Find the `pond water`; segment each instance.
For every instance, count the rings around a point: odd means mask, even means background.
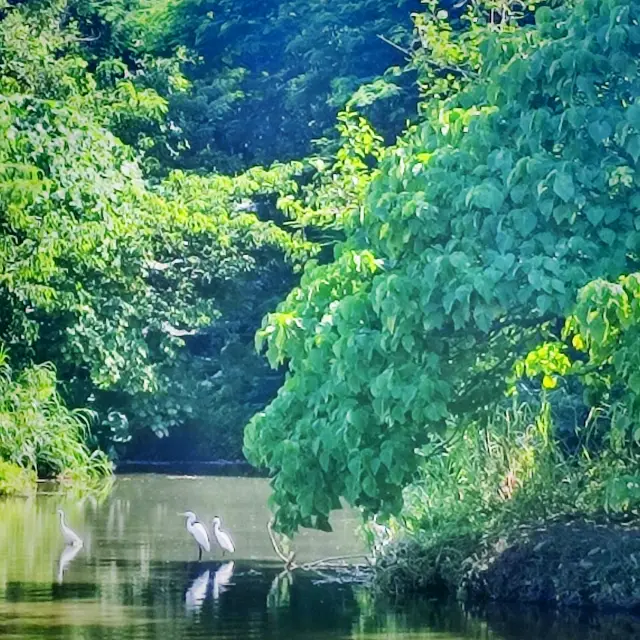
[[[119,477],[112,491],[102,500],[76,500],[43,490],[36,497],[0,500],[0,636],[4,639],[127,640],[223,638],[227,639],[272,638],[316,640],[362,638],[463,640],[467,638],[504,640],[515,639],[631,638],[640,628],[628,617],[593,618],[579,613],[560,616],[526,610],[502,609],[479,613],[464,611],[460,605],[421,601],[375,604],[363,585],[338,583],[332,576],[315,572],[283,574],[266,533],[268,485],[264,478],[184,477],[142,474]],[[356,514],[346,511],[333,517],[334,533],[305,532],[295,539],[298,560],[363,553],[364,548],[354,530],[358,523]],[[217,549],[197,562],[197,549],[177,512],[192,509],[209,527],[212,516],[219,515],[237,543],[232,561]],[[56,515],[56,508],[64,507],[69,524],[85,539],[82,549],[64,549]]]

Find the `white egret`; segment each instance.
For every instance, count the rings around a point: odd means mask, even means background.
[[[374,557],[379,556],[383,553],[384,549],[392,540],[392,531],[386,526],[377,522],[377,513],[369,523],[369,527],[373,534],[374,541],[373,548],[373,553]]]
[[[230,561],[223,564],[215,573],[213,579],[213,587],[212,594],[214,600],[218,600],[220,596],[227,588],[232,578],[234,569],[234,561]]]
[[[186,529],[194,538],[198,545],[199,549],[199,561],[201,561],[203,549],[208,552],[210,551],[210,543],[208,534],[206,529],[202,523],[198,522],[195,513],[188,511],[178,514],[186,517]]]
[[[70,546],[81,547],[83,543],[82,539],[69,527],[66,524],[65,519],[65,515],[62,509],[58,509],[57,512],[60,518],[60,527],[61,531],[65,544]]]
[[[195,579],[185,595],[185,607],[188,612],[198,613],[202,607],[205,599],[210,578],[210,570],[206,570]]]
[[[235,551],[235,547],[230,535],[226,532],[221,529],[221,520],[219,516],[215,516],[212,523],[214,536],[219,544],[223,551],[223,557],[226,551],[232,553]]]

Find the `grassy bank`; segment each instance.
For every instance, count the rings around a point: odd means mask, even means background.
[[[28,368],[14,376],[10,368],[6,353],[0,350],[0,494],[24,493],[34,489],[37,478],[51,478],[88,486],[111,474],[111,464],[102,452],[90,450],[86,443],[88,438],[89,416],[85,413],[70,411],[62,402],[56,390],[55,370],[49,365],[39,365]]]
[[[397,542],[388,546],[377,566],[375,585],[380,592],[397,594],[411,592],[455,596],[472,602],[493,601],[532,602],[565,606],[591,606],[601,608],[640,610],[640,528],[636,444],[619,437],[612,416],[590,414],[582,429],[558,429],[564,399],[554,407],[546,402],[538,412],[523,404],[498,413],[488,425],[471,425],[460,439],[445,446],[443,454],[426,460],[421,477],[406,493],[406,508],[398,527]]]

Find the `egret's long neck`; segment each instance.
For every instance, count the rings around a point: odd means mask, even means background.
[[[66,526],[65,521],[65,516],[63,512],[62,512],[59,514],[61,526],[64,528]]]

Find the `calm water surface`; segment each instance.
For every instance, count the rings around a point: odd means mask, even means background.
[[[462,607],[422,601],[400,605],[373,603],[366,589],[357,584],[343,584],[321,573],[282,574],[266,533],[268,484],[262,478],[176,477],[149,474],[119,477],[112,492],[101,502],[89,499],[79,502],[54,493],[40,492],[36,498],[0,500],[0,635],[1,639],[127,640],[223,638],[272,638],[316,640],[351,638],[458,640],[473,638],[490,640],[535,639],[632,638],[639,629],[630,618],[590,618],[582,614],[551,616],[524,610],[498,610],[478,615],[462,611]],[[334,517],[334,533],[304,532],[295,541],[300,561],[361,553],[364,547],[354,532],[358,522],[354,514],[346,511]],[[219,548],[197,563],[197,549],[176,512],[191,509],[208,525],[214,515],[222,516],[224,527],[232,532],[238,549],[232,560],[221,557]],[[56,508],[64,507],[69,523],[86,541],[82,550],[65,549],[59,533]]]

